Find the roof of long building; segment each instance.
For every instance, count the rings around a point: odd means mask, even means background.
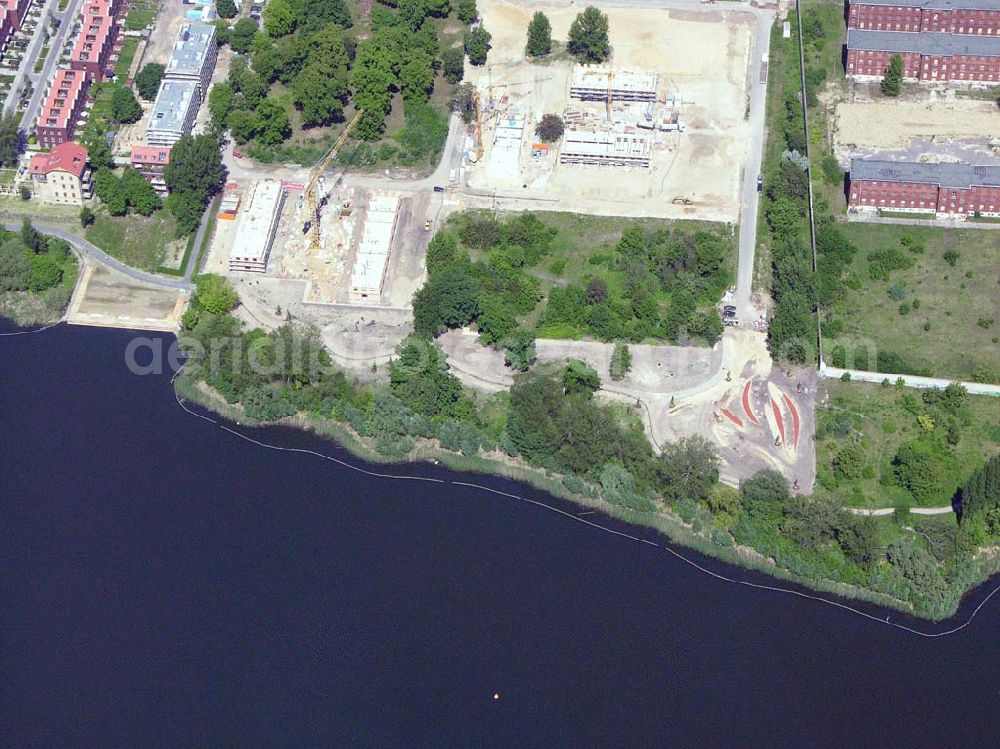
[[[164,130],[176,132],[183,132],[189,108],[197,90],[197,83],[190,81],[162,80],[148,123],[147,130]]]
[[[182,25],[173,46],[171,56],[166,66],[166,73],[168,77],[172,74],[200,74],[203,64],[215,37],[215,27],[209,24],[198,22],[190,22]]]
[[[922,32],[897,32],[849,29],[847,44],[848,49],[896,52],[908,52],[929,55],[963,55],[1000,56],[1000,37]]]
[[[996,0],[858,0],[855,5],[891,6],[896,7],[911,7],[934,10],[951,10],[960,9],[983,10],[1000,10]]]
[[[1000,187],[1000,166],[980,166],[963,163],[939,163],[935,164],[911,162],[898,162],[878,160],[853,159],[851,163],[851,179],[856,180],[928,184],[965,189],[976,186]]]

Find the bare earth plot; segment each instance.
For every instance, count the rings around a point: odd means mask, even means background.
[[[571,22],[582,8],[577,6],[522,5],[493,1],[479,3],[484,25],[493,36],[487,69],[474,69],[468,74],[486,98],[490,84],[497,100],[507,97],[506,107],[526,116],[527,124],[520,157],[520,173],[503,177],[488,173],[494,122],[484,121],[484,155],[481,164],[468,172],[470,187],[498,190],[548,202],[547,209],[584,213],[736,221],[739,211],[739,180],[746,156],[749,126],[745,120],[750,42],[753,24],[751,15],[735,11],[704,12],[607,8],[613,54],[609,65],[616,70],[659,73],[658,97],[681,96],[686,130],[681,133],[656,133],[651,169],[558,165],[556,155],[533,159],[530,154],[534,122],[544,113],[560,114],[581,104],[568,98],[573,65],[570,60],[531,65],[524,60],[525,31],[533,13],[541,9],[551,20],[554,39],[566,39]],[[671,200],[682,195],[693,198],[693,205],[674,205]]]
[[[955,139],[1000,137],[1000,124],[995,103],[962,98],[946,102],[922,101],[854,101],[841,103],[837,111],[838,144],[891,148],[901,148],[906,146],[911,138],[945,137]]]
[[[67,314],[67,321],[72,324],[173,331],[177,330],[186,299],[184,292],[144,283],[104,266],[88,264],[84,267]]]

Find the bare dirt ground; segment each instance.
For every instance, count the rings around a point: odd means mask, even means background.
[[[942,96],[932,91],[910,100],[863,99],[859,97],[841,103],[837,106],[835,140],[837,146],[894,149],[906,148],[915,139],[930,140],[934,143],[971,139],[992,140],[1000,137],[1000,117],[993,102]]]
[[[78,324],[172,331],[176,330],[186,301],[186,295],[176,291],[138,281],[107,267],[86,264],[67,313],[68,322]]]
[[[515,190],[522,198],[545,198],[553,209],[608,215],[633,215],[735,221],[739,211],[739,178],[745,159],[748,128],[745,118],[752,17],[736,10],[710,13],[607,7],[613,53],[609,65],[620,70],[659,72],[661,97],[680,93],[687,129],[683,134],[658,133],[650,170],[558,165],[555,154],[544,159],[531,159],[532,124],[542,113],[561,113],[569,106],[580,107],[569,99],[569,82],[574,64],[570,60],[531,65],[524,61],[525,28],[536,9],[547,13],[553,26],[553,39],[564,40],[580,6],[524,5],[491,0],[480,4],[483,23],[493,36],[487,69],[471,69],[467,75],[485,93],[491,83],[496,97],[508,96],[509,106],[528,117],[520,159],[521,173],[500,181],[483,166],[470,170],[469,183],[473,188]],[[483,139],[487,147],[482,164],[490,163],[491,123],[487,121]],[[694,206],[672,205],[671,199],[680,195],[694,198]]]
[[[155,63],[166,64],[169,59],[178,30],[185,19],[186,5],[178,0],[160,3],[155,25],[150,35],[143,59],[144,63]]]

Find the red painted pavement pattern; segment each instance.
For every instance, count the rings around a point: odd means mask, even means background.
[[[742,401],[743,409],[750,421],[759,426],[759,422],[751,410],[749,400],[749,393],[752,382],[748,381],[745,385],[742,397]]]
[[[800,429],[800,418],[796,409],[791,399],[787,395],[783,394],[783,400],[791,412],[793,425],[793,448],[797,447],[797,443],[799,439]]]
[[[737,416],[724,407],[721,411],[724,415],[737,425],[742,428],[744,426],[742,420]]]
[[[785,433],[782,415],[778,404],[772,396],[771,401],[772,408],[776,420],[778,429],[782,444],[783,446],[785,443]]]

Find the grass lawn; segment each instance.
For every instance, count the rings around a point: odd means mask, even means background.
[[[948,446],[942,433],[946,428],[946,419],[935,413],[933,430],[929,433],[917,420],[917,415],[903,406],[903,399],[908,395],[922,405],[922,391],[868,383],[833,381],[823,383],[828,398],[821,400],[817,408],[817,493],[832,494],[844,505],[872,507],[907,505],[944,506],[950,502],[956,488],[992,455],[1000,451],[1000,398],[984,396],[968,396],[968,404],[958,423],[960,438],[956,446]],[[900,445],[919,437],[938,438],[942,446],[942,487],[938,496],[918,503],[907,490],[892,484],[892,462]],[[847,478],[834,469],[834,457],[853,441],[860,441],[866,461],[859,471],[861,478]]]
[[[872,340],[882,357],[881,369],[886,369],[884,354],[898,354],[913,370],[922,370],[939,377],[1000,382],[1000,306],[997,302],[997,273],[1000,266],[1000,232],[982,230],[863,224],[845,224],[840,228],[859,249],[850,268],[842,297],[829,312],[833,333],[842,324],[842,332],[829,338],[860,338]],[[926,247],[922,255],[902,250],[902,254],[914,264],[911,268],[891,271],[888,281],[871,279],[867,255],[875,249],[901,248],[900,239],[908,234]],[[949,250],[959,253],[953,268],[943,257]],[[892,289],[898,297],[900,285],[905,293],[898,300],[889,295]],[[827,339],[826,345],[829,351],[834,341]]]
[[[137,0],[126,16],[125,23],[126,29],[135,31],[143,29],[154,22],[157,12],[157,3],[148,1]]]
[[[137,50],[139,40],[132,37],[125,39],[120,52],[119,58],[115,66],[115,76],[123,82],[127,76]]]
[[[45,65],[46,60],[49,53],[49,49],[48,45],[44,45],[40,51],[35,63],[34,68],[34,73],[39,73]]]
[[[86,230],[85,238],[112,256],[130,266],[147,271],[154,271],[163,262],[167,246],[175,241],[176,225],[174,218],[168,211],[163,210],[150,217],[132,215],[121,217],[112,217],[102,210],[98,214],[95,223]]]

